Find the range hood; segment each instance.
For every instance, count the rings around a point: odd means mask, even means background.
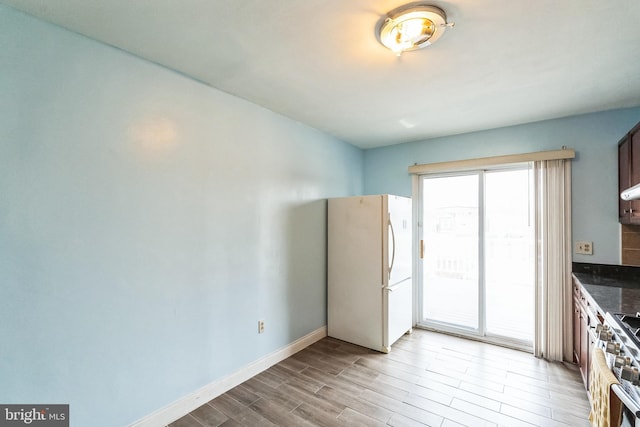
[[[621,192],[620,197],[624,200],[635,200],[640,199],[640,184],[637,184]]]

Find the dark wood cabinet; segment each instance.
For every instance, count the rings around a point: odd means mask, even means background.
[[[618,148],[618,175],[619,179],[618,186],[619,214],[619,222],[623,224],[640,224],[640,200],[625,201],[619,197],[620,193],[633,185],[640,184],[640,122],[623,138],[619,141]]]
[[[592,355],[597,339],[597,338],[593,329],[589,331],[588,336],[589,340],[588,349],[588,356],[589,370],[590,368],[591,361],[592,359]],[[587,386],[586,386],[588,391],[589,387],[589,378],[587,378],[587,383],[586,381]]]
[[[579,365],[580,357],[580,347],[581,327],[580,329],[581,321],[581,311],[579,301],[574,296],[573,303],[573,352],[574,362]]]
[[[619,195],[624,189],[631,187],[631,171],[630,167],[631,161],[631,144],[627,134],[623,140],[619,142],[618,149],[618,176],[619,180],[618,191]],[[619,207],[619,222],[625,224],[630,223],[630,202],[618,197]]]
[[[589,334],[588,330],[589,328],[588,321],[589,319],[587,314],[582,306],[580,306],[580,323],[579,327],[580,333],[580,345],[579,349],[580,355],[580,360],[579,364],[581,375],[582,373],[583,382],[588,389],[589,358]]]
[[[591,354],[596,341],[595,330],[598,324],[602,324],[603,316],[599,311],[591,298],[575,278],[573,280],[573,336],[574,362],[579,366],[584,385],[588,389]]]
[[[586,387],[588,387],[589,373],[589,317],[586,312],[580,285],[574,279],[573,286],[573,356],[577,365],[580,367],[580,373],[582,376],[582,381]]]

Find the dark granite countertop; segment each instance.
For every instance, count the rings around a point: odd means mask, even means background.
[[[602,312],[635,314],[640,311],[640,267],[612,265],[579,263],[572,263],[573,274],[598,306]]]

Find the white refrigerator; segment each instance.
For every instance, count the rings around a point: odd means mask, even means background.
[[[373,195],[328,199],[328,332],[329,336],[378,351],[389,353],[392,344],[404,334],[412,331],[413,324],[412,307],[412,211],[411,198],[389,195]]]

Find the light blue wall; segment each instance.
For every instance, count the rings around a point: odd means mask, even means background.
[[[574,148],[578,154],[572,165],[572,226],[573,240],[593,241],[594,252],[592,256],[574,254],[573,261],[584,262],[620,264],[620,231],[618,222],[617,143],[640,119],[640,107],[572,117],[435,139],[366,150],[364,155],[365,163],[365,194],[388,193],[411,196],[411,178],[407,171],[409,165],[510,154],[559,149],[563,146]]]
[[[70,403],[72,426],[115,426],[129,424],[326,324],[326,198],[362,193],[363,151],[271,112],[124,53],[0,6],[0,331],[0,403]],[[257,335],[257,320],[266,320],[266,333]]]

